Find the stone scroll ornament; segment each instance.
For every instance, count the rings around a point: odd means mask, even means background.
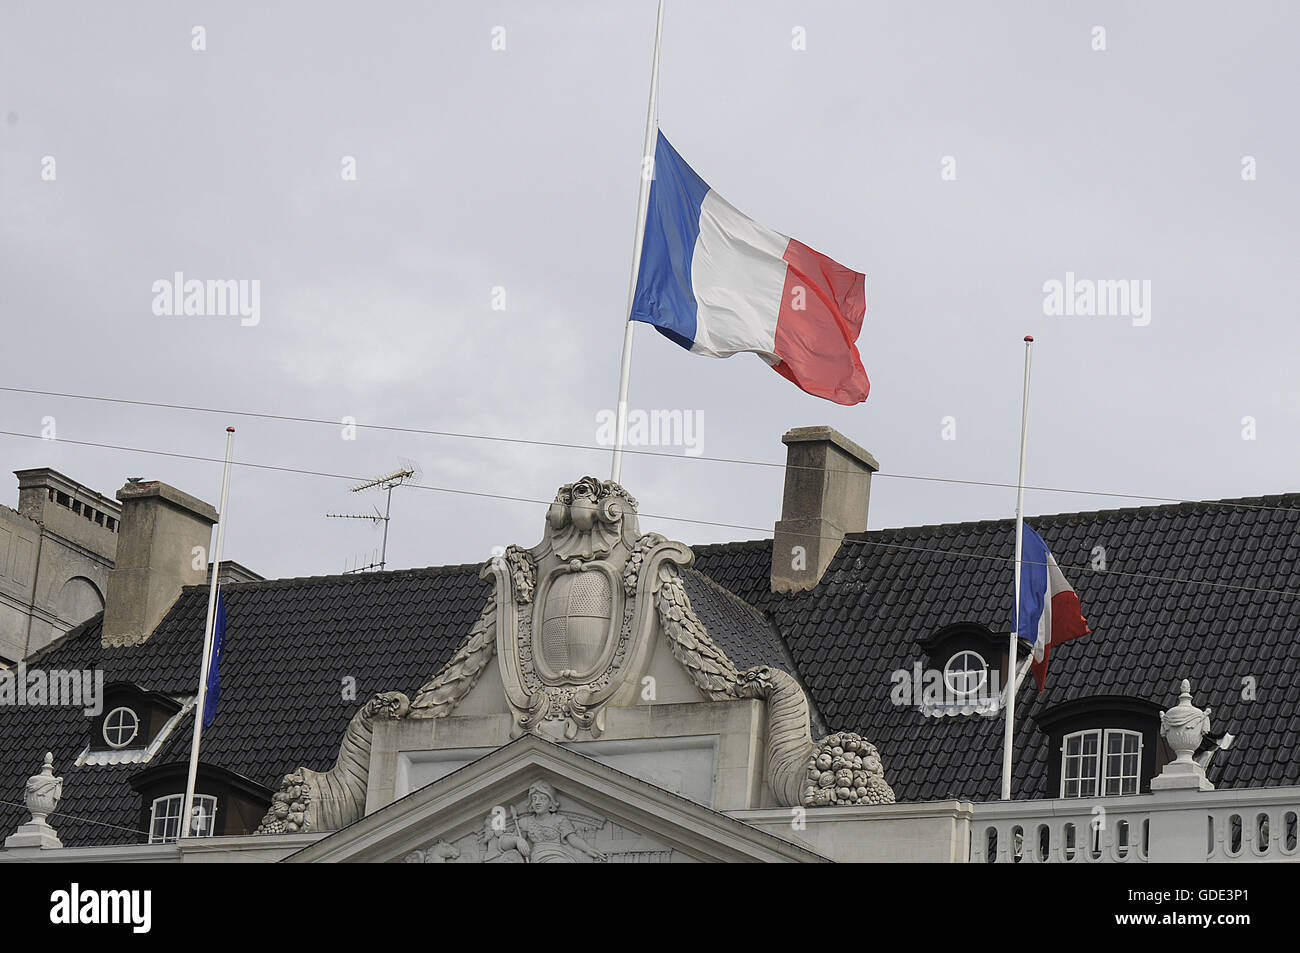
[[[473,687],[497,656],[515,737],[530,732],[555,741],[597,738],[604,732],[606,708],[639,705],[640,679],[646,673],[659,632],[700,691],[711,700],[758,698],[766,701],[768,725],[766,780],[781,806],[893,803],[877,750],[859,735],[844,731],[815,743],[810,732],[809,702],[801,685],[787,672],[764,666],[741,673],[711,638],[690,604],[680,572],[695,560],[688,546],[639,531],[636,501],[618,483],[587,477],[561,487],[547,513],[544,539],[530,550],[512,546],[484,566],[481,576],[493,582],[493,593],[454,657],[410,699],[397,691],[374,696],[349,723],[336,763],[327,773],[303,768],[285,776],[258,833],[338,829],[363,816],[371,741],[376,719],[446,718]]]

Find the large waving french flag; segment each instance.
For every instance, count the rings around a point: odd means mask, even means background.
[[[864,277],[804,245],[747,218],[709,187],[659,132],[631,319],[654,325],[665,336],[694,353],[722,358],[741,351],[756,353],[804,391],[846,406],[866,400],[870,384],[856,347],[866,308]]]
[[[1039,691],[1043,691],[1051,649],[1069,640],[1089,634],[1091,630],[1081,613],[1081,603],[1076,593],[1066,580],[1057,563],[1040,536],[1028,524],[1023,524],[1021,573],[1017,632],[1019,637],[1033,644],[1031,666]]]

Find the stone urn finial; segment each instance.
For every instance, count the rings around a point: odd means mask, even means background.
[[[1179,704],[1161,715],[1161,732],[1176,755],[1176,760],[1181,763],[1191,762],[1193,754],[1210,729],[1210,708],[1203,711],[1192,704],[1189,679],[1182,679],[1180,686]]]
[[[1210,707],[1202,710],[1193,705],[1189,679],[1183,679],[1180,684],[1179,703],[1161,714],[1161,733],[1175,757],[1152,782],[1152,789],[1191,788],[1202,790],[1212,790],[1213,786],[1205,776],[1203,767],[1193,759],[1194,753],[1210,730]]]
[[[25,790],[25,803],[32,816],[32,821],[36,823],[44,823],[49,814],[53,813],[61,797],[63,780],[53,776],[53,752],[47,752],[44,757],[44,761],[39,773],[29,778]]]
[[[40,771],[28,779],[25,790],[25,804],[31,815],[31,821],[20,826],[16,832],[5,840],[5,847],[9,849],[30,847],[41,848],[58,848],[62,846],[55,831],[47,822],[47,817],[55,811],[62,794],[63,778],[53,776],[53,754],[47,751]]]

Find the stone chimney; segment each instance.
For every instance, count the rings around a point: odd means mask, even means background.
[[[217,512],[212,506],[162,482],[131,480],[116,493],[116,498],[123,504],[115,567],[109,576],[101,640],[104,648],[137,645],[144,642],[174,603],[183,586],[202,584],[207,579],[208,548]],[[194,551],[196,546],[203,550],[197,557]]]
[[[866,530],[871,475],[880,467],[870,453],[829,426],[794,428],[781,438],[788,448],[781,519],[775,525],[770,583],[773,592],[797,592],[815,587],[837,552],[845,534]]]

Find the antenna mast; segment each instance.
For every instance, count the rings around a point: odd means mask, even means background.
[[[326,514],[326,518],[364,519],[383,526],[382,546],[377,561],[345,571],[346,574],[376,569],[383,571],[386,565],[386,549],[391,510],[392,490],[417,477],[418,469],[413,463],[405,462],[401,468],[385,475],[350,488],[350,492],[359,492],[371,489],[382,489],[386,491],[386,505],[382,515],[376,507],[374,514]]]

